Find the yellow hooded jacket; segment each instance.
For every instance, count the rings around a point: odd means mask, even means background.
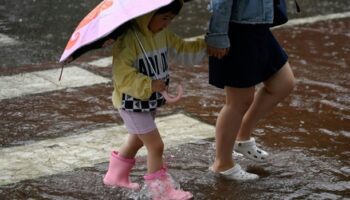
[[[133,112],[143,112],[152,111],[166,102],[163,97],[159,92],[152,93],[151,83],[153,79],[162,79],[169,83],[168,63],[170,58],[177,63],[188,65],[200,64],[206,55],[205,51],[206,47],[203,38],[196,41],[185,41],[181,38],[166,28],[155,34],[148,29],[148,25],[155,12],[151,12],[133,20],[130,26],[123,35],[120,35],[113,46],[113,79],[114,89],[112,98],[114,107]],[[147,56],[153,65],[149,65],[143,53],[140,45],[134,33],[136,32],[146,52]]]

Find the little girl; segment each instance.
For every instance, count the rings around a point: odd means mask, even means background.
[[[168,64],[168,59],[172,57],[186,65],[192,65],[201,63],[205,55],[206,44],[203,40],[187,42],[177,36],[166,28],[178,13],[181,9],[183,4],[182,0],[175,0],[170,4],[161,8],[156,11],[149,13],[137,18],[131,22],[130,27],[116,41],[113,47],[113,81],[114,85],[113,98],[113,104],[118,110],[129,133],[127,141],[123,144],[119,150],[111,152],[109,167],[107,173],[104,178],[104,184],[111,186],[118,186],[135,189],[140,187],[137,183],[133,183],[129,181],[129,175],[131,170],[135,163],[135,157],[139,149],[145,144],[147,151],[147,173],[144,177],[147,188],[150,194],[153,199],[188,199],[192,198],[192,194],[175,187],[173,180],[167,169],[163,160],[163,154],[164,144],[155,123],[156,110],[166,102],[163,96],[160,92],[166,90],[169,83]]]

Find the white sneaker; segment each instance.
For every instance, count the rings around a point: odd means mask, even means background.
[[[227,179],[234,180],[245,181],[258,179],[259,177],[259,176],[255,174],[249,173],[243,170],[239,164],[235,164],[235,166],[228,170],[221,172],[219,172],[221,176],[222,176]]]
[[[234,145],[234,150],[237,152],[242,154],[246,157],[252,160],[260,162],[264,162],[266,161],[269,154],[265,151],[261,149],[256,146],[256,143],[254,138],[250,138],[250,140],[244,141],[236,141]]]

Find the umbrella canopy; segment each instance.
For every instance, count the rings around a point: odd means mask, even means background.
[[[101,48],[104,42],[108,39],[115,39],[120,33],[118,27],[120,27],[125,23],[137,17],[157,9],[172,2],[174,0],[104,0],[98,5],[81,21],[69,40],[59,62],[63,62],[68,60],[71,61],[75,59],[87,51],[91,49]]]

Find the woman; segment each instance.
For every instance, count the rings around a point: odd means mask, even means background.
[[[257,179],[258,175],[246,172],[239,165],[234,163],[232,156],[233,148],[250,159],[257,161],[265,161],[268,156],[267,152],[257,147],[254,139],[251,135],[259,120],[275,107],[279,102],[291,92],[295,84],[295,79],[288,61],[288,56],[278,43],[270,31],[270,27],[273,23],[274,13],[273,8],[275,1],[237,0],[216,0],[211,2],[212,15],[206,37],[206,42],[208,46],[209,62],[209,83],[225,90],[226,96],[225,104],[221,110],[216,123],[216,158],[210,169],[229,179],[240,180],[248,180]],[[256,85],[263,83],[262,88],[256,89]]]

